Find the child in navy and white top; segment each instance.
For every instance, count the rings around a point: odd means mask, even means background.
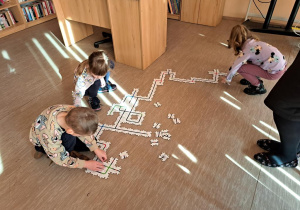
[[[116,89],[116,85],[111,83],[108,79],[110,75],[109,69],[114,69],[114,62],[108,59],[107,55],[102,51],[96,51],[91,54],[88,59],[79,64],[74,73],[75,91],[74,89],[73,94],[74,104],[76,107],[81,106],[81,99],[85,96],[89,96],[89,103],[92,109],[96,111],[101,109],[100,105],[100,101],[97,96],[98,92],[108,92]]]

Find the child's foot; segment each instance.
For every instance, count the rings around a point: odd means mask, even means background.
[[[114,83],[113,85],[109,80],[106,84],[107,85],[103,88],[99,88],[99,91],[97,91],[101,93],[106,92],[113,91],[117,89],[117,87]]]
[[[34,156],[35,159],[40,159],[44,154],[44,153],[37,151],[35,151]]]
[[[90,160],[90,158],[76,151],[71,151],[70,154],[71,157],[78,158],[82,160]]]
[[[267,91],[264,87],[263,83],[262,82],[258,85],[260,86],[254,86],[251,84],[247,87],[249,88],[245,88],[244,91],[246,94],[250,95],[254,95],[263,94],[267,92]]]
[[[243,85],[250,85],[251,83],[249,81],[244,78],[240,80],[240,84]],[[258,78],[261,84],[262,83],[264,82],[262,80]]]
[[[97,97],[89,97],[88,101],[90,105],[93,110],[97,111],[101,110],[100,101]]]
[[[298,162],[297,158],[291,161],[285,161],[279,156],[271,153],[265,152],[261,153],[258,153],[254,155],[254,159],[261,164],[265,166],[272,167],[289,167],[293,168],[297,167],[298,163]]]

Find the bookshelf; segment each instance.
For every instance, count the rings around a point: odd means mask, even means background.
[[[2,28],[2,30],[0,30],[0,38],[4,37],[17,32],[36,25],[47,21],[56,18],[56,16],[55,9],[53,8],[54,12],[53,14],[43,15],[43,17],[41,16],[36,19],[29,22],[26,21],[22,8],[24,7],[33,5],[35,3],[39,3],[44,1],[38,0],[30,0],[22,2],[19,2],[19,0],[8,0],[10,1],[5,1],[3,5],[0,6],[0,14],[9,11],[13,14],[14,19],[16,20],[16,24],[10,24],[10,26],[8,27]]]
[[[171,19],[180,20],[181,3],[182,0],[168,0],[168,13],[167,18]]]

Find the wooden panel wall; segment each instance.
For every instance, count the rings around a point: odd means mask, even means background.
[[[226,0],[201,0],[198,19],[198,24],[206,25],[211,26],[215,26],[219,24],[222,19],[225,1]]]
[[[193,23],[197,23],[198,21],[199,11],[200,1],[202,0],[184,0],[182,1],[181,12],[181,21]]]
[[[164,53],[166,49],[167,29],[167,0],[142,0],[140,1],[141,27],[142,47],[142,51],[143,69],[147,68],[151,63]]]
[[[65,46],[69,46],[83,39],[92,34],[93,34],[93,29],[91,25],[86,24],[72,21],[66,20],[64,13],[63,7],[61,3],[65,1],[55,0],[53,0],[54,5],[56,10],[57,17],[61,32],[64,40]]]
[[[65,1],[60,1],[65,15],[65,19],[72,20],[84,23],[101,27],[110,29],[111,28],[110,24],[107,0],[63,0]]]
[[[112,31],[115,57],[116,61],[122,63],[142,69],[143,67],[142,63],[141,38],[141,27],[139,11],[139,1],[135,0],[109,0],[108,5],[110,13],[111,29]]]

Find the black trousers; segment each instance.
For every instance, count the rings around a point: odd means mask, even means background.
[[[280,155],[284,156],[287,159],[292,160],[296,159],[296,156],[297,152],[300,152],[300,121],[291,121],[281,117],[273,112],[273,114],[274,120],[280,136],[281,145],[278,151]]]
[[[90,151],[88,147],[79,139],[76,137],[69,134],[65,132],[61,135],[62,144],[69,153],[72,151],[79,151],[77,152],[84,151]],[[41,147],[35,146],[36,151],[42,152],[46,154],[43,147]]]
[[[96,80],[93,85],[92,85],[86,90],[85,95],[86,96],[92,97],[96,97],[98,93],[98,91],[101,85],[100,79],[98,80]],[[110,72],[107,72],[107,73],[104,78],[104,79],[106,82],[107,83],[110,76]]]
[[[100,79],[98,80],[96,80],[93,85],[92,85],[86,90],[85,95],[86,96],[93,97],[97,97],[98,91],[100,87],[101,84]]]

